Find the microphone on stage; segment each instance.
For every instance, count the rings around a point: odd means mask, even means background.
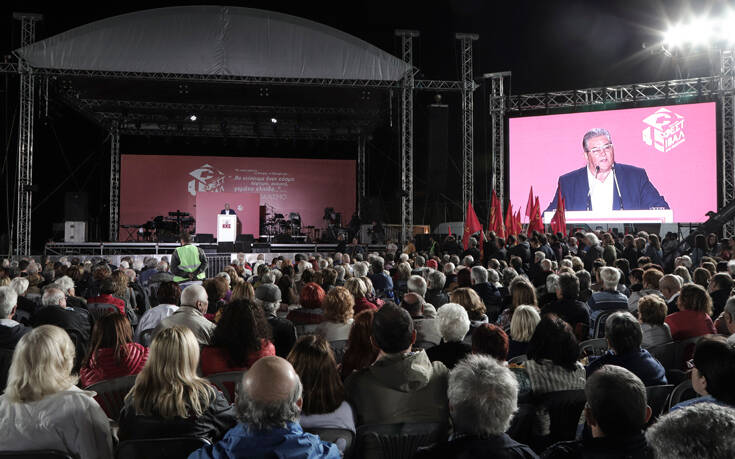
[[[618,196],[620,208],[620,210],[624,210],[623,202],[618,183],[617,178],[615,171],[615,165],[613,162],[612,166],[612,170],[614,181]]]
[[[591,196],[592,188],[589,188],[588,193],[588,201],[587,210],[594,210],[592,209],[591,208]],[[594,177],[596,180],[599,173],[600,168],[598,164],[598,166],[596,166],[596,168]]]

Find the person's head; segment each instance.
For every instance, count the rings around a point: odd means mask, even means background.
[[[251,300],[255,300],[255,292],[252,284],[248,282],[241,282],[236,284],[233,288],[232,293],[230,297],[230,301],[241,300],[246,299]]]
[[[350,330],[347,347],[342,362],[343,372],[345,368],[354,369],[361,369],[367,367],[375,361],[379,351],[371,340],[373,319],[375,312],[371,309],[366,309],[357,314],[354,318],[353,325]]]
[[[457,276],[457,283],[459,287],[471,287],[471,270],[468,268],[463,268],[458,271]]]
[[[730,334],[735,334],[735,297],[730,297],[727,301],[724,307],[722,316],[725,323]]]
[[[510,325],[510,335],[513,340],[519,342],[529,342],[537,326],[541,319],[538,311],[535,306],[523,305],[519,305],[514,311]]]
[[[12,278],[10,287],[14,289],[19,297],[25,295],[29,285],[28,279],[24,277],[17,277],[13,279]]]
[[[257,305],[254,301],[243,299],[233,301],[225,306],[212,336],[211,345],[225,350],[229,361],[233,363],[238,367],[246,367],[249,356],[261,350],[266,341],[270,339],[271,330],[264,315],[263,309]]]
[[[630,371],[622,367],[611,365],[605,365],[588,377],[585,388],[587,403],[584,414],[588,424],[591,428],[594,437],[622,438],[637,434],[643,429],[651,414],[651,410],[647,405],[646,389],[642,381]]]
[[[510,288],[511,300],[511,309],[515,309],[518,306],[523,304],[537,306],[538,304],[535,289],[529,282],[522,279],[522,280],[513,283]]]
[[[712,301],[709,295],[703,287],[697,284],[687,284],[682,287],[681,292],[678,298],[678,308],[681,310],[689,310],[701,312],[708,314],[712,314]]]
[[[325,320],[338,323],[347,323],[353,316],[355,301],[352,295],[345,287],[335,287],[326,295],[322,305]]]
[[[692,281],[691,275],[689,270],[685,267],[683,266],[679,266],[674,269],[674,273],[673,274],[679,277],[680,277],[682,284],[691,283]]]
[[[438,270],[430,272],[427,278],[427,289],[440,290],[444,288],[446,282],[446,278],[445,274]]]
[[[488,282],[488,274],[487,269],[482,266],[478,265],[471,268],[471,284],[483,284]]]
[[[203,414],[216,395],[214,390],[207,381],[197,376],[196,372],[199,361],[199,345],[194,334],[189,328],[175,326],[160,330],[153,339],[145,366],[136,379],[135,385],[128,395],[132,396],[136,413],[140,415],[151,415],[155,413],[165,419],[170,419],[177,416],[184,417]]]
[[[608,317],[605,324],[605,335],[610,347],[614,350],[616,354],[621,355],[638,351],[642,342],[642,333],[640,324],[630,312],[623,312],[619,311],[611,314]]]
[[[403,296],[403,301],[401,302],[401,306],[408,311],[412,318],[422,318],[425,304],[425,300],[420,296],[416,293],[410,292]]]
[[[209,302],[207,292],[203,286],[194,284],[196,285],[188,285],[181,293],[180,301],[182,306],[188,306],[199,310],[200,312],[205,313],[207,310]]]
[[[695,346],[691,379],[694,390],[700,395],[710,395],[716,399],[731,406],[735,405],[735,386],[733,382],[735,378],[735,348],[722,337],[705,337],[700,339]]]
[[[266,432],[273,429],[285,427],[288,422],[297,422],[301,412],[302,402],[302,385],[298,375],[290,363],[285,359],[275,356],[270,356],[259,359],[244,375],[238,389],[235,404],[238,420],[252,429]]]
[[[700,266],[693,271],[693,281],[694,283],[703,287],[707,289],[709,285],[709,282],[712,276],[709,270]]]
[[[187,232],[182,232],[179,237],[179,238],[181,245],[185,245],[190,244],[192,240],[191,235]]]
[[[668,311],[665,301],[658,296],[659,295],[646,295],[639,299],[638,306],[638,312],[641,323],[643,323],[662,326]]]
[[[458,303],[447,303],[437,310],[437,317],[439,325],[439,330],[442,337],[445,342],[457,342],[462,341],[467,334],[470,328],[470,320],[466,309]]]
[[[605,266],[600,268],[599,275],[601,281],[603,285],[604,290],[613,291],[617,289],[618,284],[620,277],[620,273],[617,268]]]
[[[8,286],[2,286],[0,289],[0,319],[9,319],[14,315],[17,303],[18,296],[16,292],[12,287]]]
[[[406,310],[393,304],[387,303],[374,314],[372,330],[372,340],[377,348],[386,354],[394,354],[409,351],[415,341],[416,335],[412,318]]]
[[[472,352],[476,354],[481,354],[488,355],[502,362],[507,359],[509,343],[509,338],[502,328],[494,324],[482,324],[473,331],[472,336]]]
[[[482,300],[474,289],[470,288],[458,288],[449,293],[449,299],[451,302],[459,304],[466,309],[470,320],[482,320],[486,312],[486,308]]]
[[[546,314],[539,322],[529,342],[527,350],[527,357],[531,360],[540,361],[546,359],[551,360],[553,364],[572,371],[576,368],[577,357],[579,353],[578,344],[570,325],[560,318],[552,314]]]
[[[585,234],[585,244],[590,247],[599,245],[599,240],[596,234],[592,232],[589,232]]]
[[[614,162],[614,150],[611,137],[609,131],[603,128],[594,128],[585,133],[582,140],[585,161],[590,172],[594,175],[601,173],[607,173],[612,169]]]
[[[482,437],[499,436],[506,432],[510,425],[511,419],[517,409],[518,383],[511,371],[501,363],[488,356],[475,354],[467,357],[458,363],[450,373],[447,394],[450,413],[456,433],[474,435]]]
[[[42,298],[42,302],[43,306],[53,306],[66,307],[66,296],[64,292],[57,288],[47,288],[44,292]]]
[[[546,279],[546,292],[554,294],[557,290],[559,286],[559,276],[555,274],[549,274]]]
[[[648,289],[653,289],[658,290],[660,286],[660,281],[663,277],[664,273],[654,268],[649,268],[644,271],[642,278],[642,282],[643,288]]]
[[[37,401],[47,396],[70,388],[76,384],[77,378],[71,374],[75,358],[75,347],[66,331],[58,327],[50,325],[43,325],[34,329],[22,337],[16,346],[8,374],[7,386],[5,390],[5,394],[9,401],[21,403]]]
[[[326,294],[323,288],[314,282],[310,282],[303,285],[300,292],[299,300],[301,307],[308,309],[317,309],[321,308]]]
[[[558,284],[556,290],[557,299],[575,300],[579,294],[580,288],[580,282],[576,275],[569,273],[563,273],[558,276]]]
[[[298,339],[287,358],[298,375],[303,386],[303,397],[302,414],[306,415],[330,413],[336,410],[345,399],[345,391],[337,369],[337,364],[330,346],[324,337],[317,335],[305,335]]]
[[[425,279],[421,276],[417,275],[413,275],[408,278],[407,284],[407,288],[409,292],[414,292],[418,294],[423,298],[426,294],[427,288],[427,284]]]
[[[709,285],[709,288],[711,292],[723,290],[729,292],[732,290],[733,284],[733,279],[729,274],[725,273],[716,273],[712,278]]]
[[[646,430],[645,436],[648,444],[653,451],[655,458],[678,459],[721,459],[735,457],[735,436],[731,433],[735,432],[735,409],[711,403],[698,403],[690,406],[672,411],[658,419],[656,423]]]
[[[667,274],[660,279],[659,284],[659,289],[666,299],[667,301],[674,295],[680,291],[682,287],[682,283],[680,279],[677,275],[671,274]]]
[[[115,311],[107,314],[101,318],[95,321],[92,331],[88,352],[81,366],[88,366],[93,369],[97,366],[96,357],[97,351],[106,348],[114,350],[114,359],[115,363],[119,364],[127,357],[129,352],[128,345],[133,342],[132,329],[129,321],[126,316]]]
[[[589,290],[591,285],[591,275],[586,269],[582,269],[575,272],[575,275],[579,281],[580,288],[580,292]]]
[[[255,291],[255,303],[262,307],[266,315],[273,315],[280,306],[282,298],[280,288],[274,284],[269,284],[261,284]]]

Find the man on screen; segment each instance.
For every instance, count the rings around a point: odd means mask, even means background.
[[[225,203],[224,205],[224,209],[220,212],[220,214],[229,215],[236,215],[235,211],[230,208],[230,204],[229,203]]]
[[[615,163],[613,143],[609,131],[602,128],[596,128],[585,133],[582,142],[586,166],[561,176],[558,181],[565,203],[565,209],[571,211],[593,210],[602,212],[616,210],[669,209],[669,205],[650,181],[644,169],[625,164]],[[552,201],[545,211],[553,211],[557,206],[558,189]]]

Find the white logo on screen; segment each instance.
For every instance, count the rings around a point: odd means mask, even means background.
[[[195,179],[188,181],[188,191],[192,196],[196,196],[197,192],[224,192],[224,183],[225,177],[224,173],[216,169],[212,166],[208,164],[204,164],[204,165],[188,174]]]
[[[237,209],[239,212],[243,211],[244,207],[242,205],[238,205],[237,208]]]
[[[668,152],[680,145],[685,141],[684,125],[684,117],[665,108],[661,108],[644,119],[643,123],[647,125],[642,132],[642,138],[643,142],[661,152]]]

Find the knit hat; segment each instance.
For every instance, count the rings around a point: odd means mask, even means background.
[[[438,268],[438,264],[436,260],[432,259],[431,259],[427,261],[426,261],[425,265],[433,269],[437,269]]]
[[[272,284],[263,284],[258,287],[255,291],[255,297],[260,300],[267,303],[276,303],[281,301],[281,291],[276,285],[271,283]]]

